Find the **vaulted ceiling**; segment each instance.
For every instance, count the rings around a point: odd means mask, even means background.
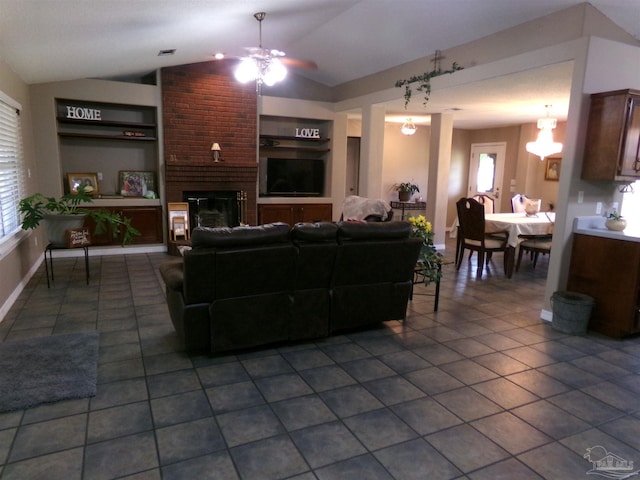
[[[214,0],[0,0],[0,58],[28,84],[83,78],[109,78],[143,74],[165,66],[208,61],[217,52],[243,56],[244,48],[258,45],[258,24],[252,15],[260,10],[268,13],[263,25],[263,46],[284,50],[288,57],[314,61],[319,68],[300,72],[305,76],[326,86],[334,86],[430,55],[436,50],[445,50],[580,3],[578,0]],[[482,92],[484,101],[483,114],[500,115],[501,100],[509,95],[512,100],[523,90],[529,92],[527,101],[541,103],[555,102],[553,95],[568,94],[567,81],[551,74],[567,73],[560,67],[556,72],[547,72],[548,85],[542,85],[540,79],[526,76],[500,84],[484,85]],[[591,4],[636,38],[640,40],[640,5],[637,0],[591,0]],[[458,108],[470,108],[479,101],[472,89],[457,92]],[[175,49],[175,55],[159,56],[159,51]],[[433,105],[449,100],[433,95]],[[544,89],[544,102],[535,94]]]

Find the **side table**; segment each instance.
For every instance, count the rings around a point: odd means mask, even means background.
[[[44,253],[45,267],[47,278],[47,285],[50,289],[49,273],[49,269],[51,272],[51,282],[55,281],[54,280],[54,274],[52,256],[52,251],[55,250],[67,249],[67,247],[60,247],[48,244],[46,248]],[[85,269],[86,283],[88,286],[89,282],[90,272],[89,268],[88,245],[84,245],[81,247],[84,251]],[[47,252],[49,255],[49,260],[47,263]]]
[[[391,201],[391,207],[397,209],[401,209],[401,220],[404,220],[405,216],[405,210],[422,210],[426,209],[426,202],[413,202],[407,201],[409,202],[399,201]]]

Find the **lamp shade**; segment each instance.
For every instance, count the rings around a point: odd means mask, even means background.
[[[221,151],[221,149],[219,143],[213,143],[211,147],[211,150],[214,151]]]

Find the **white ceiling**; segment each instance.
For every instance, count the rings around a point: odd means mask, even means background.
[[[305,76],[330,87],[430,55],[436,50],[444,50],[577,4],[582,0],[0,0],[0,58],[28,84],[83,78],[112,78],[150,72],[161,67],[207,61],[217,52],[242,56],[245,47],[258,45],[258,24],[252,15],[259,10],[268,12],[263,27],[263,46],[285,51],[288,57],[315,61],[319,69],[304,72]],[[521,107],[520,101],[539,106],[538,117],[544,113],[543,104],[552,103],[559,119],[566,115],[568,80],[553,75],[567,74],[567,67],[537,77],[524,75],[501,83],[481,86],[482,103],[469,87],[455,92],[456,103],[452,104],[449,96],[435,92],[430,101],[430,110],[463,109],[455,117],[504,118],[503,122],[515,120]],[[640,40],[640,0],[594,0],[590,3],[631,34]],[[177,49],[174,56],[157,56],[163,49]],[[470,120],[465,126],[475,128]]]

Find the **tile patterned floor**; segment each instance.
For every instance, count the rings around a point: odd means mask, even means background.
[[[500,273],[500,255],[479,282],[465,259],[459,273],[450,265],[445,267],[439,313],[433,313],[433,298],[423,295],[433,289],[418,286],[405,323],[391,322],[377,329],[338,336],[315,342],[221,356],[191,355],[181,351],[168,315],[157,264],[169,258],[161,254],[91,257],[91,285],[85,285],[82,259],[55,258],[56,282],[49,290],[41,267],[0,326],[0,340],[95,330],[101,331],[98,394],[93,398],[60,402],[0,415],[0,479],[5,480],[75,480],[294,479],[298,480],[549,479],[589,478],[593,464],[582,456],[593,446],[592,461],[608,452],[640,465],[640,339],[617,341],[594,335],[564,336],[539,319],[548,259],[542,259],[534,272],[526,262],[510,281]]]

